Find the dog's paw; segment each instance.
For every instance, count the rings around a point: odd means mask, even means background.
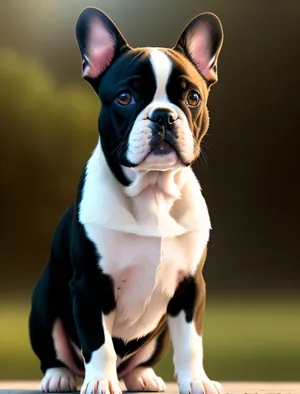
[[[74,374],[70,370],[66,368],[49,368],[46,372],[44,377],[41,382],[41,391],[46,393],[55,392],[65,392],[76,391],[76,383]]]
[[[128,391],[154,391],[161,392],[166,390],[165,384],[163,380],[155,374],[152,368],[148,368],[138,367],[133,370],[126,375],[125,375],[123,379],[125,384]]]
[[[85,380],[81,388],[81,394],[122,394],[122,391],[119,384],[118,380],[113,380],[97,379],[98,378],[91,380]]]
[[[190,377],[181,375],[175,377],[177,381],[180,394],[224,394],[223,388],[219,382],[212,381],[207,377],[205,373],[204,373],[195,378],[191,379]]]
[[[207,378],[207,379],[193,381],[190,386],[190,393],[193,394],[224,394],[223,388],[222,387],[220,383],[215,381],[212,381]]]

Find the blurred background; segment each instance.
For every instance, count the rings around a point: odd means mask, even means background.
[[[203,144],[205,154],[195,167],[208,203],[213,227],[205,271],[208,299],[204,334],[206,372],[215,380],[299,380],[300,362],[300,327],[299,154],[300,132],[299,126],[300,4],[298,0],[127,0],[0,0],[0,160],[1,181],[0,206],[1,227],[0,250],[1,271],[0,280],[0,379],[27,379],[40,378],[39,365],[29,346],[27,324],[31,293],[46,263],[55,226],[64,210],[73,201],[81,171],[97,141],[97,120],[100,104],[91,87],[81,79],[81,61],[74,34],[76,19],[83,8],[89,5],[97,6],[109,14],[132,46],[173,46],[185,25],[198,13],[209,11],[216,13],[223,22],[225,41],[219,60],[219,82],[212,89],[209,102],[211,125]],[[157,368],[165,379],[172,379],[173,372],[170,354]]]

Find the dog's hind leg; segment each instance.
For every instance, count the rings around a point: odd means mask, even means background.
[[[67,289],[61,284],[59,273],[55,272],[52,259],[44,271],[41,278],[34,291],[32,299],[32,306],[29,321],[30,340],[33,350],[40,360],[41,370],[45,374],[41,384],[41,390],[45,392],[60,392],[73,391],[76,389],[75,374],[83,374],[84,372],[82,360],[76,350],[66,332],[72,333],[71,337],[76,344],[78,342],[73,332],[72,311],[70,296]],[[60,316],[63,316],[63,321],[68,325],[68,330],[65,329]]]
[[[30,329],[30,337],[32,348],[41,361],[41,369],[44,374],[41,384],[41,391],[46,392],[59,392],[76,391],[76,386],[75,375],[65,363],[59,359],[56,348],[55,337],[56,335],[56,341],[67,346],[66,340],[58,334],[59,323],[53,325],[52,333],[36,315],[37,311],[33,308],[31,312],[29,323]],[[68,354],[69,349],[64,346],[64,353]]]
[[[40,360],[41,364],[41,370],[45,375],[41,383],[41,390],[47,392],[59,392],[72,391],[76,389],[75,378],[75,374],[83,374],[84,370],[82,360],[76,350],[72,345],[70,338],[78,345],[78,340],[72,312],[72,300],[69,288],[69,281],[72,273],[69,253],[68,250],[68,237],[70,224],[73,216],[73,207],[71,206],[62,217],[58,225],[53,241],[49,261],[41,277],[34,290],[32,298],[32,304],[29,322],[29,327],[31,344],[34,351]]]
[[[123,379],[128,391],[165,391],[166,389],[164,381],[160,377],[156,375],[152,367],[162,358],[168,349],[170,340],[169,337],[169,333],[166,325],[162,332],[158,336],[154,338],[146,345],[137,352],[130,360],[122,372],[120,370],[120,375]]]

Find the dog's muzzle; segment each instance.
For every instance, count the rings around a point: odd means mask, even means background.
[[[172,111],[168,109],[159,109],[154,110],[150,116],[149,115],[149,120],[152,122],[149,127],[151,128],[152,132],[150,143],[150,150],[149,154],[164,155],[175,151],[179,157],[178,143],[177,145],[178,133],[176,130],[175,123],[178,118],[177,114]]]

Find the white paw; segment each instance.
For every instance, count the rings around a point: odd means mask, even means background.
[[[215,381],[211,381],[206,375],[205,373],[199,375],[199,378],[195,378],[191,379],[190,376],[179,375],[177,381],[179,389],[180,394],[224,394],[223,388],[222,388],[221,384]]]
[[[119,384],[118,380],[112,380],[98,379],[97,378],[87,381],[85,380],[82,386],[81,390],[81,394],[122,394],[122,391]]]
[[[155,374],[152,368],[137,367],[126,375],[124,377],[124,382],[128,391],[156,391],[161,392],[166,390],[165,384],[163,380]]]
[[[74,374],[70,370],[66,368],[49,368],[46,372],[44,377],[41,382],[41,392],[65,392],[76,391],[76,383]]]

